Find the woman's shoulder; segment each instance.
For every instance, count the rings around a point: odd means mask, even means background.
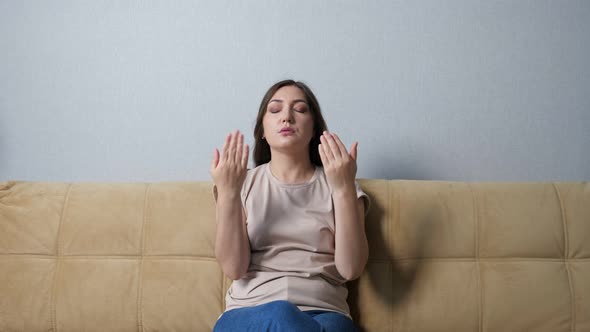
[[[265,175],[265,170],[268,164],[266,163],[257,166],[253,168],[247,170],[245,181],[245,184],[250,185],[255,181],[259,179]]]
[[[267,166],[268,164],[269,163],[265,163],[254,167],[255,168],[249,168],[247,171],[247,177],[251,177],[256,175],[258,174],[262,174]]]
[[[244,201],[249,195],[252,190],[256,190],[255,188],[260,186],[261,182],[265,175],[265,169],[267,164],[263,164],[247,170],[246,176],[242,186],[241,195]]]

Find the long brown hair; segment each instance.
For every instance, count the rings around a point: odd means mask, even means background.
[[[254,135],[255,143],[253,151],[255,166],[258,166],[267,163],[271,160],[271,154],[270,147],[267,141],[262,138],[264,134],[263,129],[263,118],[267,110],[267,105],[275,93],[281,88],[287,86],[296,86],[303,92],[313,119],[314,126],[313,131],[313,136],[309,145],[309,156],[312,163],[317,166],[323,166],[319,155],[318,146],[320,143],[320,137],[327,128],[326,124],[321,112],[320,106],[315,96],[309,87],[303,82],[288,79],[276,83],[268,89],[261,102],[258,113],[254,130]]]

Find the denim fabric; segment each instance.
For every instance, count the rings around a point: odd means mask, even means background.
[[[275,301],[252,307],[242,308],[230,310],[224,313],[218,320],[212,332],[245,331],[270,332],[359,332],[350,318],[338,312],[316,310],[310,311],[301,311],[294,305],[287,301]]]

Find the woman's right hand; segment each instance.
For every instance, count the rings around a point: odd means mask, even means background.
[[[249,146],[243,143],[245,137],[238,130],[227,135],[221,153],[221,155],[216,147],[210,169],[210,173],[219,193],[228,193],[232,192],[239,195],[242,186],[246,176],[249,152]]]

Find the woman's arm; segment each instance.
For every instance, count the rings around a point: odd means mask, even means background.
[[[357,198],[355,185],[353,184],[352,188],[346,191],[333,193],[333,198],[335,214],[335,263],[338,271],[345,279],[350,280],[358,278],[364,270],[368,257],[368,244],[365,232],[364,213],[364,203],[362,198]]]
[[[364,204],[362,199],[357,199],[355,181],[357,167],[356,163],[358,142],[352,145],[349,154],[337,135],[325,132],[323,133],[319,147],[319,151],[328,182],[332,188],[332,196],[334,204],[335,222],[335,262],[337,270],[345,279],[350,280],[358,278],[365,267],[368,257],[368,244],[365,232],[364,221]]]
[[[219,193],[216,206],[216,226],[215,255],[225,275],[234,280],[240,279],[247,271],[250,260],[250,249],[246,226],[246,219],[239,192],[230,192],[226,193]]]
[[[243,135],[238,131],[227,136],[221,154],[216,148],[210,170],[215,185],[216,205],[216,227],[215,254],[224,274],[233,280],[240,279],[247,271],[250,260],[250,248],[246,225],[246,217],[240,195],[241,189],[246,176],[248,155],[248,145],[243,145]]]

